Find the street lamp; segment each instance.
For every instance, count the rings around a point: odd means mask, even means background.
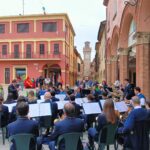
[[[124,4],[127,5],[136,6],[138,2],[138,0],[130,0],[126,1],[128,0],[124,0]]]

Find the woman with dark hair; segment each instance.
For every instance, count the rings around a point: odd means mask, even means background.
[[[5,100],[4,104],[9,104],[16,103],[16,102],[13,98],[13,94],[12,93],[8,93],[8,95],[6,101]]]
[[[4,102],[3,96],[0,95],[0,128],[3,127],[7,126],[8,122],[9,114],[8,107],[3,105],[3,100]]]
[[[88,130],[89,140],[91,145],[95,144],[94,143],[94,141],[98,141],[98,136],[103,127],[108,124],[116,124],[118,121],[118,117],[115,111],[114,106],[113,100],[109,99],[107,100],[106,100],[104,104],[103,113],[99,115],[97,120],[97,124],[96,128],[91,128]],[[106,134],[103,134],[101,138],[101,143],[104,143],[106,138]],[[102,150],[104,148],[103,146]]]

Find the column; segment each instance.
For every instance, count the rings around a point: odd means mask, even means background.
[[[123,83],[124,79],[128,78],[129,76],[129,70],[128,72],[129,68],[128,51],[128,48],[121,48],[119,49],[120,61],[120,82]]]
[[[136,78],[137,86],[141,87],[142,91],[147,98],[150,98],[150,33],[143,33],[139,32],[141,33],[137,33],[137,37],[136,54],[136,70],[137,74]]]
[[[117,75],[118,69],[117,67],[118,63],[117,65],[118,61],[118,56],[112,56],[111,61],[111,74],[112,72],[111,77],[111,83],[115,83],[115,82],[117,79],[118,73]]]
[[[107,84],[110,85],[111,83],[111,62],[112,61],[108,60],[106,66],[107,71],[106,69],[107,73],[106,71]]]

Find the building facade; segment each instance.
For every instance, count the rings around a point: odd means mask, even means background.
[[[150,98],[150,27],[150,4],[149,0],[139,0],[135,1],[131,0],[126,0],[122,1],[118,0],[104,0],[104,5],[106,6],[107,22],[106,35],[107,33],[106,39],[106,43],[107,69],[107,83],[114,83],[118,78],[122,83],[125,78],[129,78],[131,82],[140,87],[141,87],[142,91],[146,96],[146,97]]]
[[[18,77],[24,80],[28,76],[31,78],[36,78],[42,75],[44,77],[50,77],[54,84],[60,80],[65,85],[67,84],[72,85],[71,81],[74,80],[74,64],[73,60],[74,52],[74,39],[75,33],[71,23],[67,15],[68,14],[46,14],[44,15],[36,15],[18,16],[14,16],[0,17],[0,65],[1,69],[0,84],[10,84],[11,80]]]
[[[83,60],[79,52],[78,52],[76,47],[75,46],[75,50],[77,57],[77,59],[75,63],[76,65],[77,71],[77,81],[79,81],[83,80]],[[78,63],[76,63],[76,62],[77,62]]]
[[[91,50],[92,50],[90,46],[90,42],[85,42],[85,45],[83,49],[84,58],[83,62],[84,60],[84,67],[83,76],[86,77],[90,77],[91,73],[90,69],[91,63]]]
[[[96,75],[95,73],[96,79],[97,81],[102,82],[104,80],[106,80],[106,56],[105,52],[106,44],[106,21],[102,21],[100,24],[99,31],[98,30],[98,35],[97,39],[98,41],[95,46],[96,51],[95,60],[95,67]]]

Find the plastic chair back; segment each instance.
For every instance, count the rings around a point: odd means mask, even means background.
[[[9,138],[9,141],[13,142],[14,144],[15,142],[16,150],[30,150],[30,143],[31,139],[34,139],[34,135],[30,134],[16,134],[18,135],[14,135]]]
[[[100,133],[99,136],[99,146],[101,142],[101,135],[106,134],[106,136],[105,143],[102,144],[109,145],[115,144],[115,138],[117,126],[117,124],[109,124],[105,126],[104,127]]]
[[[79,141],[82,134],[80,133],[66,133],[68,134],[64,134],[60,136],[59,137],[57,143],[58,150],[59,150],[60,143],[61,143],[63,139],[65,143],[65,150],[77,150]]]

